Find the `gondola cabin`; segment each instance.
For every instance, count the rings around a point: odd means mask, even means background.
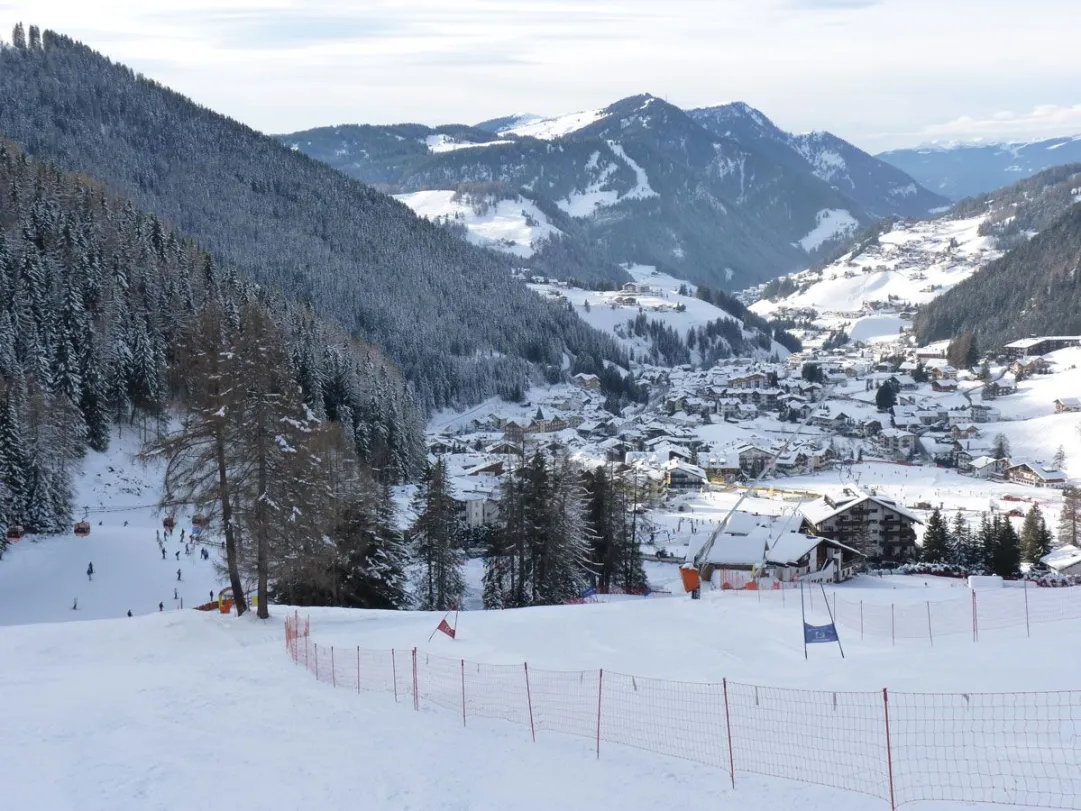
[[[176,520],[174,515],[169,515],[164,518],[163,523],[163,528],[168,532],[173,531],[176,525]]]
[[[23,526],[19,525],[8,525],[6,532],[6,540],[9,542],[15,542],[20,540],[24,537],[25,531]]]
[[[89,521],[80,521],[74,524],[74,534],[79,537],[85,537],[89,535],[91,527]]]

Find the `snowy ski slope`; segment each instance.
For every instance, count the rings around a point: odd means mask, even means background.
[[[165,543],[164,560],[155,539],[162,522],[154,507],[161,493],[161,467],[144,467],[131,457],[139,443],[130,430],[104,454],[90,452],[75,480],[77,520],[85,514],[92,527],[89,537],[80,538],[71,533],[48,537],[27,536],[9,547],[0,561],[0,625],[114,618],[158,612],[160,602],[166,611],[205,603],[226,584],[217,567],[222,557],[216,542],[206,544],[211,558],[203,561],[197,545],[188,545],[192,553],[186,555],[180,540],[181,527],[190,532],[190,513],[178,512],[175,535]],[[85,574],[89,563],[94,563],[93,581]],[[179,567],[182,579],[176,580]]]

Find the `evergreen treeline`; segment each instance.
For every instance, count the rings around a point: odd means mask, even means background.
[[[646,525],[635,512],[633,488],[604,467],[585,472],[570,460],[564,449],[558,448],[549,456],[540,450],[505,475],[502,483],[500,524],[490,533],[486,561],[483,598],[486,609],[562,603],[580,597],[586,587],[642,589],[646,584],[636,530]]]
[[[0,50],[0,130],[31,154],[98,179],[209,248],[216,260],[294,301],[309,303],[316,312],[387,351],[409,379],[421,411],[470,403],[529,383],[536,364],[561,366],[565,353],[586,353],[627,365],[625,356],[612,339],[588,327],[566,308],[542,300],[511,277],[509,259],[463,243],[437,226],[415,217],[404,205],[270,138],[206,109],[63,36],[47,30],[29,41],[25,36]]]
[[[221,267],[201,248],[86,177],[68,174],[31,159],[9,143],[0,143],[0,338],[0,525],[19,524],[31,532],[59,532],[72,519],[71,464],[88,449],[106,450],[112,425],[135,426],[145,438],[154,436],[174,405],[191,406],[193,380],[178,362],[186,332],[210,304],[220,309],[227,329],[240,330],[244,310],[257,304],[267,312],[268,330],[281,342],[284,361],[280,371],[298,386],[303,403],[317,419],[341,422],[361,464],[377,469],[381,478],[392,482],[415,474],[422,451],[422,428],[417,409],[397,369],[374,348],[353,340],[300,306],[292,305],[241,279],[232,266]]]
[[[950,565],[972,574],[984,573],[995,574],[1005,578],[1020,577],[1022,561],[1036,566],[1053,545],[1053,536],[1038,505],[1033,504],[1027,513],[1020,535],[1015,531],[1009,518],[1000,514],[983,515],[980,524],[973,530],[959,511],[949,525],[936,507],[927,521],[920,557],[922,563]]]

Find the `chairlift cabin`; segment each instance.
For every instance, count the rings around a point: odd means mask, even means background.
[[[176,524],[176,520],[174,515],[170,514],[165,517],[163,521],[163,527],[167,532],[171,532],[175,528]]]
[[[74,524],[74,534],[79,537],[85,537],[89,535],[91,527],[88,521],[83,520]]]
[[[25,533],[24,527],[20,525],[8,525],[6,532],[6,540],[10,542],[14,542],[22,539]]]
[[[197,527],[201,529],[206,527],[209,522],[208,518],[204,515],[200,514],[196,514],[192,519],[192,523],[193,527]]]

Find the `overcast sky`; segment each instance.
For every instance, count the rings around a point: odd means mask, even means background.
[[[1081,133],[1081,3],[1076,0],[541,0],[37,0],[0,2],[0,23],[6,40],[17,19],[63,32],[214,109],[269,133],[340,123],[470,123],[515,112],[550,114],[600,107],[627,95],[650,92],[684,108],[744,100],[790,131],[827,129],[872,152],[935,140],[1024,139]]]

